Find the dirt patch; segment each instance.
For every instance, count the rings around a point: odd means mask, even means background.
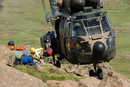
[[[0,37],[8,37],[12,35],[8,33],[7,33],[2,33],[1,32]]]

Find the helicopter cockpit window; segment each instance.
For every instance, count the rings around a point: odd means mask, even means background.
[[[86,27],[99,26],[100,25],[100,21],[97,19],[90,19],[82,21],[84,22],[85,26]]]
[[[86,35],[86,32],[81,21],[74,21],[73,24],[73,30],[72,34],[73,36],[78,35]]]
[[[88,28],[88,31],[90,35],[102,34],[101,33],[101,28],[99,27],[90,27],[92,28]]]
[[[101,34],[100,21],[98,18],[92,19],[89,18],[89,19],[83,21],[85,26],[86,27],[89,34],[90,35]]]
[[[102,16],[101,25],[102,23],[103,32],[111,31],[109,30],[111,29],[108,19],[104,16],[103,18]]]

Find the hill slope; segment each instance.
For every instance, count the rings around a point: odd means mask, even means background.
[[[32,46],[36,47],[40,47],[39,40],[40,36],[47,31],[51,29],[51,27],[45,27],[48,25],[45,21],[44,19],[45,17],[45,12],[43,8],[41,0],[16,0],[10,1],[12,0],[7,0],[2,3],[4,7],[3,8],[2,12],[0,14],[0,35],[1,39],[0,40],[0,44],[4,44],[6,45],[9,40],[13,40],[14,41],[16,46],[20,45],[24,45],[29,44]]]

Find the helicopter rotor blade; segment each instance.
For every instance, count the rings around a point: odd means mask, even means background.
[[[43,0],[42,0],[42,4],[43,4],[44,11],[46,11],[45,1]]]

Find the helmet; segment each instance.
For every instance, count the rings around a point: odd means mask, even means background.
[[[20,50],[23,50],[24,48],[24,46],[20,46]]]
[[[20,46],[17,46],[17,50],[20,50]]]
[[[14,46],[10,46],[10,50],[13,50],[14,48]]]
[[[33,53],[35,53],[36,49],[35,51],[35,47],[34,49],[33,47],[29,50]]]
[[[9,41],[8,44],[10,46],[14,46],[14,42],[13,41]]]

